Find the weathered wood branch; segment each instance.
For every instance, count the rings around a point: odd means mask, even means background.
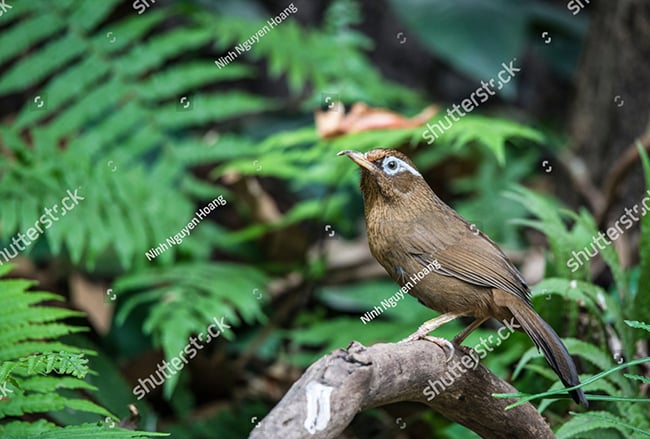
[[[419,340],[407,343],[376,344],[367,348],[355,341],[346,349],[339,349],[312,364],[281,400],[250,434],[249,439],[338,438],[357,414],[363,410],[401,401],[414,401],[423,403],[453,421],[463,425],[484,437],[495,438],[529,437],[542,438],[554,438],[553,433],[543,418],[532,405],[526,404],[507,411],[503,409],[514,400],[496,399],[490,394],[517,392],[514,388],[474,361],[468,347],[457,348],[449,361],[447,352],[437,345],[428,341]]]

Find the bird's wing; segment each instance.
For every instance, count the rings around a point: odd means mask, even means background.
[[[425,266],[436,260],[440,266],[435,272],[448,276],[452,276],[472,284],[489,288],[497,288],[517,296],[530,304],[530,292],[526,283],[522,276],[496,244],[480,231],[470,226],[460,215],[452,211],[455,218],[451,218],[447,223],[453,231],[449,230],[434,232],[425,226],[426,222],[421,222],[411,225],[409,233],[404,235],[402,242],[404,249]]]

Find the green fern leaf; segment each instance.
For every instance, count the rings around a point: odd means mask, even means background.
[[[646,215],[641,218],[641,237],[639,245],[640,261],[640,276],[638,282],[638,290],[633,300],[630,305],[630,316],[637,319],[646,319],[650,310],[650,227],[650,216]],[[650,191],[650,160],[647,153],[639,142],[637,142],[637,148],[642,161],[645,176],[646,188]]]
[[[585,433],[591,432],[589,436],[593,437],[593,432],[604,429],[614,429],[619,431],[625,437],[629,437],[630,431],[639,431],[636,428],[630,425],[622,418],[611,413],[602,411],[591,411],[587,413],[574,413],[574,417],[560,427],[556,432],[556,438],[561,439],[576,437],[584,437]],[[650,432],[645,432],[646,435],[650,435]]]

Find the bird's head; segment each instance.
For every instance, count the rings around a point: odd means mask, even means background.
[[[430,191],[430,188],[411,160],[405,154],[393,149],[374,149],[364,154],[360,152],[348,150],[342,151],[336,155],[346,155],[361,168],[361,190],[364,197],[365,204],[376,202],[380,200],[392,202],[399,202],[413,197],[416,191],[423,190]]]

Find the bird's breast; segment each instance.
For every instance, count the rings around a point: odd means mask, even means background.
[[[432,264],[427,269],[427,262],[415,254],[413,248],[407,248],[407,240],[399,238],[413,232],[420,227],[417,223],[397,219],[387,220],[382,220],[367,218],[368,238],[370,251],[375,258],[384,268],[393,280],[402,287],[407,286],[409,294],[421,301],[425,306],[440,312],[463,312],[469,315],[484,315],[490,306],[491,296],[488,289],[466,283],[458,278],[441,274],[434,269],[435,251],[430,252],[426,260],[431,259]]]

